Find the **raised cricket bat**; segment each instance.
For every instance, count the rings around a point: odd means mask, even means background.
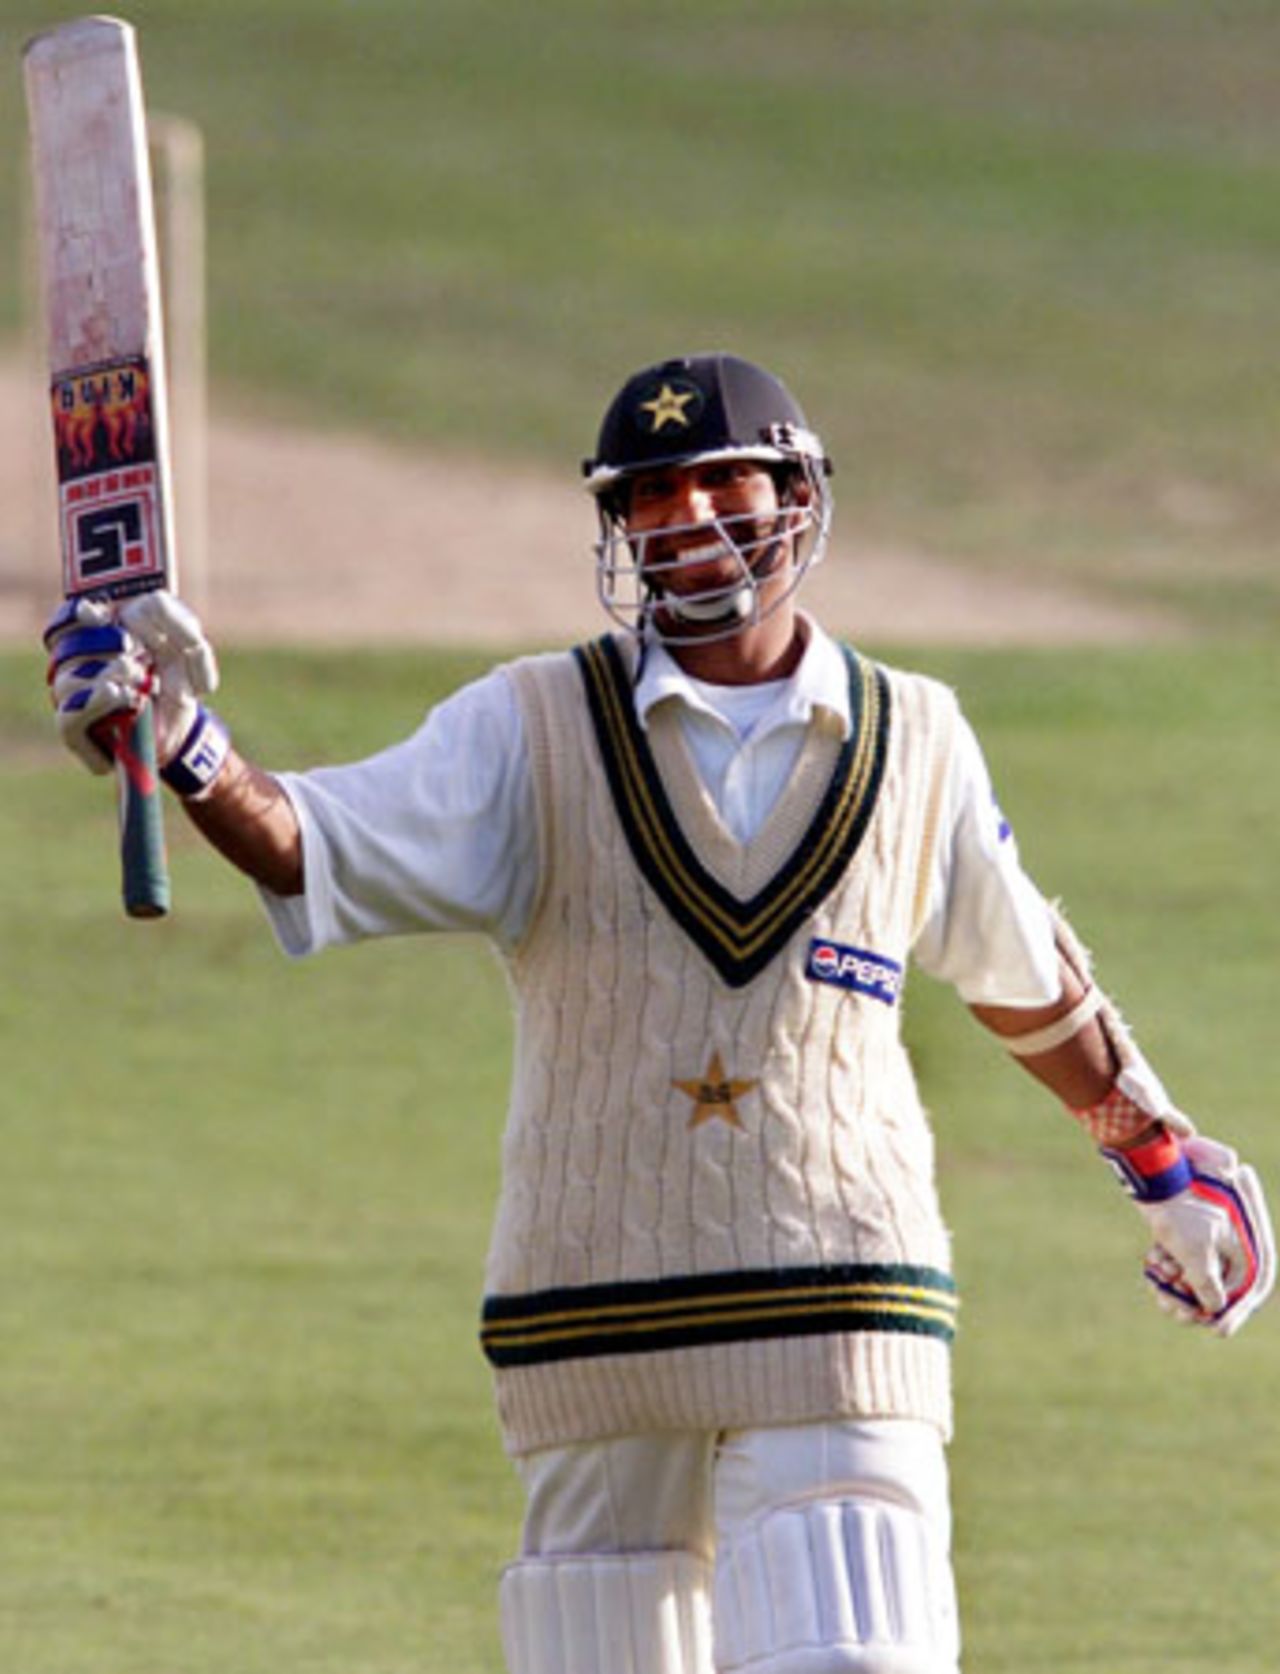
[[[145,113],[134,31],[125,21],[94,15],[52,29],[27,43],[24,60],[47,332],[64,594],[118,599],[175,583],[161,304]],[[103,727],[118,768],[124,906],[130,917],[155,918],[168,912],[170,896],[150,705],[135,718],[114,719]]]

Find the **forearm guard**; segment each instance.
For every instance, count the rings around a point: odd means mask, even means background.
[[[1131,1142],[1155,1123],[1186,1138],[1196,1134],[1195,1126],[1173,1103],[1164,1086],[1137,1045],[1117,1006],[1094,982],[1091,957],[1056,904],[1052,906],[1055,942],[1061,960],[1073,971],[1084,989],[1083,997],[1067,1015],[1044,1028],[1005,1041],[1006,1046],[1018,1056],[1030,1056],[1053,1049],[1071,1039],[1096,1018],[1117,1068],[1115,1079],[1108,1093],[1097,1104],[1072,1112],[1100,1146],[1115,1147]]]

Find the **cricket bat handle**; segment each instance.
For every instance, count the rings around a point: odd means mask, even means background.
[[[130,918],[153,919],[166,916],[172,904],[164,836],[161,793],[157,768],[154,720],[150,703],[146,703],[135,715],[123,716],[106,726],[115,758],[119,791],[123,905]]]

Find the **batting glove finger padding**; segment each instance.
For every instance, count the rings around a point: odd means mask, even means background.
[[[164,769],[187,744],[203,710],[198,699],[217,688],[219,675],[216,655],[196,614],[167,590],[156,590],[124,602],[118,611],[118,620],[155,669],[154,703],[157,759]]]
[[[69,630],[79,627],[92,628],[111,624],[113,620],[111,608],[105,601],[86,597],[65,600],[56,610],[44,629],[43,640],[45,647],[53,657],[58,642]]]
[[[1105,1151],[1150,1227],[1155,1241],[1143,1269],[1161,1307],[1184,1323],[1205,1325],[1223,1337],[1232,1336],[1269,1296],[1275,1281],[1275,1242],[1269,1214],[1258,1175],[1227,1146],[1199,1136],[1182,1142],[1167,1133],[1147,1145],[1121,1152]]]
[[[1224,1338],[1233,1335],[1268,1297],[1275,1283],[1274,1234],[1260,1181],[1254,1168],[1241,1164],[1233,1151],[1210,1140],[1196,1139],[1185,1146],[1194,1177],[1186,1197],[1214,1221],[1210,1259],[1212,1269],[1211,1306],[1207,1304],[1184,1255],[1171,1240],[1169,1227],[1157,1232],[1158,1243],[1148,1256],[1145,1272],[1165,1310],[1189,1323],[1206,1324]]]
[[[136,658],[121,656],[108,660],[74,660],[56,674],[51,685],[58,729],[63,742],[95,773],[104,774],[111,771],[114,758],[113,744],[102,736],[102,724],[115,715],[135,713],[145,698],[149,675]]]
[[[162,690],[166,679],[198,698],[217,690],[219,675],[216,654],[196,614],[168,590],[156,590],[126,602],[120,607],[119,618],[125,627],[147,650],[160,673]]]
[[[59,733],[65,744],[94,774],[106,774],[112,770],[113,752],[110,740],[102,738],[102,724],[114,715],[135,713],[145,699],[151,683],[150,669],[134,652],[127,634],[112,620],[109,608],[97,600],[69,600],[56,611],[43,636],[49,653],[48,680]]]

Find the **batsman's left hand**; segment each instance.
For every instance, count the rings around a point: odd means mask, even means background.
[[[1180,1140],[1169,1134],[1159,1157],[1154,1146],[1126,1152],[1106,1151],[1155,1237],[1143,1270],[1160,1306],[1184,1323],[1205,1326],[1224,1338],[1233,1335],[1266,1300],[1274,1286],[1276,1258],[1272,1225],[1261,1183],[1254,1169],[1242,1163],[1233,1149],[1203,1136]]]

